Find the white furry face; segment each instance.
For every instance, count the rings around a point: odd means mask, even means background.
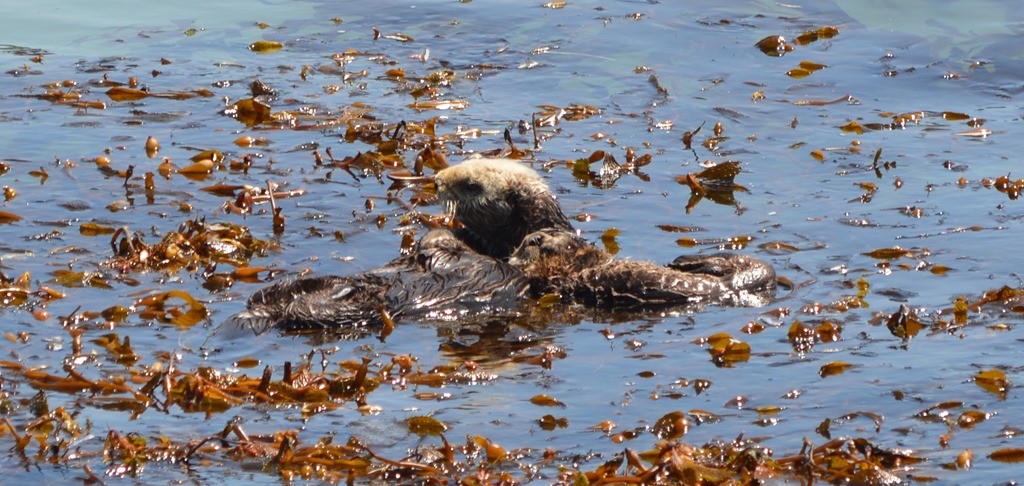
[[[526,185],[544,187],[544,183],[533,170],[509,159],[472,159],[438,172],[435,177],[438,195],[447,212],[472,227],[499,223],[511,216],[514,209],[510,206],[508,194]]]

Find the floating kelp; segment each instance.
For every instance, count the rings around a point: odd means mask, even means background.
[[[110,245],[115,257],[105,264],[122,272],[134,270],[153,270],[175,272],[184,269],[191,272],[212,264],[225,263],[238,267],[246,267],[251,258],[266,253],[269,243],[253,237],[245,227],[229,223],[208,224],[203,220],[192,220],[181,225],[178,230],[167,233],[157,244],[147,245],[142,234],[125,228],[118,229],[111,236]]]
[[[726,161],[712,166],[695,174],[691,173],[684,176],[677,177],[677,182],[689,187],[691,191],[691,196],[686,207],[686,213],[689,214],[696,205],[705,197],[719,204],[733,206],[738,206],[734,195],[735,191],[746,192],[746,188],[734,182],[735,178],[742,170],[738,161]]]

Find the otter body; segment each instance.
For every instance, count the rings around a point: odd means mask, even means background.
[[[354,276],[322,276],[301,278],[280,282],[255,292],[247,301],[247,309],[229,319],[233,326],[251,330],[258,334],[275,327],[291,332],[379,326],[387,316],[397,319],[401,317],[447,320],[480,313],[499,313],[516,308],[529,286],[522,272],[506,263],[475,252],[448,230],[432,230],[419,241],[415,252],[398,258],[379,268]]]
[[[543,230],[528,235],[510,258],[510,263],[522,270],[530,282],[530,293],[535,298],[549,294],[560,295],[562,300],[599,308],[644,309],[714,305],[762,306],[771,301],[775,291],[775,273],[771,266],[762,261],[744,256],[724,253],[706,256],[681,256],[667,266],[660,266],[650,262],[616,259],[603,250],[579,237],[575,233],[558,230]]]

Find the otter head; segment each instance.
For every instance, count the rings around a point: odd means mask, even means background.
[[[509,264],[518,268],[531,278],[548,279],[566,277],[571,277],[586,269],[596,268],[607,264],[615,260],[612,256],[578,235],[575,230],[545,229],[527,235],[509,258]]]
[[[474,159],[439,171],[434,178],[440,200],[449,213],[461,222],[472,235],[472,243],[481,252],[497,258],[507,258],[529,233],[544,229],[573,230],[547,185],[535,171],[509,159]]]
[[[539,263],[555,259],[566,262],[572,262],[579,251],[591,245],[572,231],[547,229],[531,233],[524,238],[522,242],[515,250],[509,259],[509,263],[516,267],[526,268]]]

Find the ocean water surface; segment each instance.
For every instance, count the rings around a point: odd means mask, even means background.
[[[667,437],[697,447],[745,438],[778,460],[800,454],[803,446],[855,439],[924,460],[884,472],[906,482],[997,484],[1022,476],[1018,384],[1022,379],[1021,236],[1022,70],[1024,15],[1013,1],[956,1],[698,2],[584,0],[564,2],[388,1],[373,2],[197,2],[149,5],[116,1],[38,6],[7,4],[0,53],[1,269],[6,298],[0,312],[0,451],[5,480],[59,482],[106,475],[146,482],[211,481],[278,483],[290,475],[345,480],[316,468],[289,473],[275,466],[275,455],[238,458],[239,430],[270,443],[287,430],[295,448],[331,441],[399,461],[443,444],[429,419],[440,421],[464,471],[445,471],[439,478],[467,478],[477,466],[491,477],[543,484],[570,480],[625,452],[656,450]],[[210,335],[255,289],[298,274],[352,274],[386,263],[425,230],[414,215],[443,213],[414,187],[395,188],[387,176],[411,169],[425,144],[441,147],[450,163],[506,149],[505,129],[527,165],[541,172],[584,236],[626,258],[667,262],[684,253],[738,251],[770,261],[788,284],[767,308],[709,308],[667,315],[606,314],[531,302],[521,317],[435,322],[399,321],[390,334],[288,336],[275,332],[233,340]],[[188,224],[242,226],[261,243],[252,255],[225,258],[159,269],[127,264],[132,234],[151,246]],[[361,396],[339,393],[328,399],[217,398],[187,404],[196,387],[226,388],[231,379],[298,372],[344,377],[361,366],[381,383]],[[680,179],[727,160],[740,163],[736,190],[698,200]],[[244,215],[225,207],[246,185],[297,192],[276,202],[285,220],[280,230],[267,203]],[[617,158],[650,155],[650,163],[610,179],[572,169],[598,150]],[[409,136],[375,166],[352,176],[329,162],[381,150],[402,121]],[[276,92],[262,99],[273,115],[251,124],[224,111],[252,95],[257,78]],[[173,447],[133,459],[118,440],[197,447],[185,464]],[[705,340],[722,332],[750,348],[724,361]],[[683,435],[666,434],[658,419],[680,414],[689,425]],[[214,170],[189,174],[190,159],[208,149]],[[792,49],[767,55],[757,43],[781,35]],[[768,479],[786,483],[808,481],[804,471],[779,471]],[[240,268],[262,268],[254,277],[208,278]],[[498,443],[507,456],[493,462],[477,449]],[[160,151],[149,158],[145,142],[159,140]]]

